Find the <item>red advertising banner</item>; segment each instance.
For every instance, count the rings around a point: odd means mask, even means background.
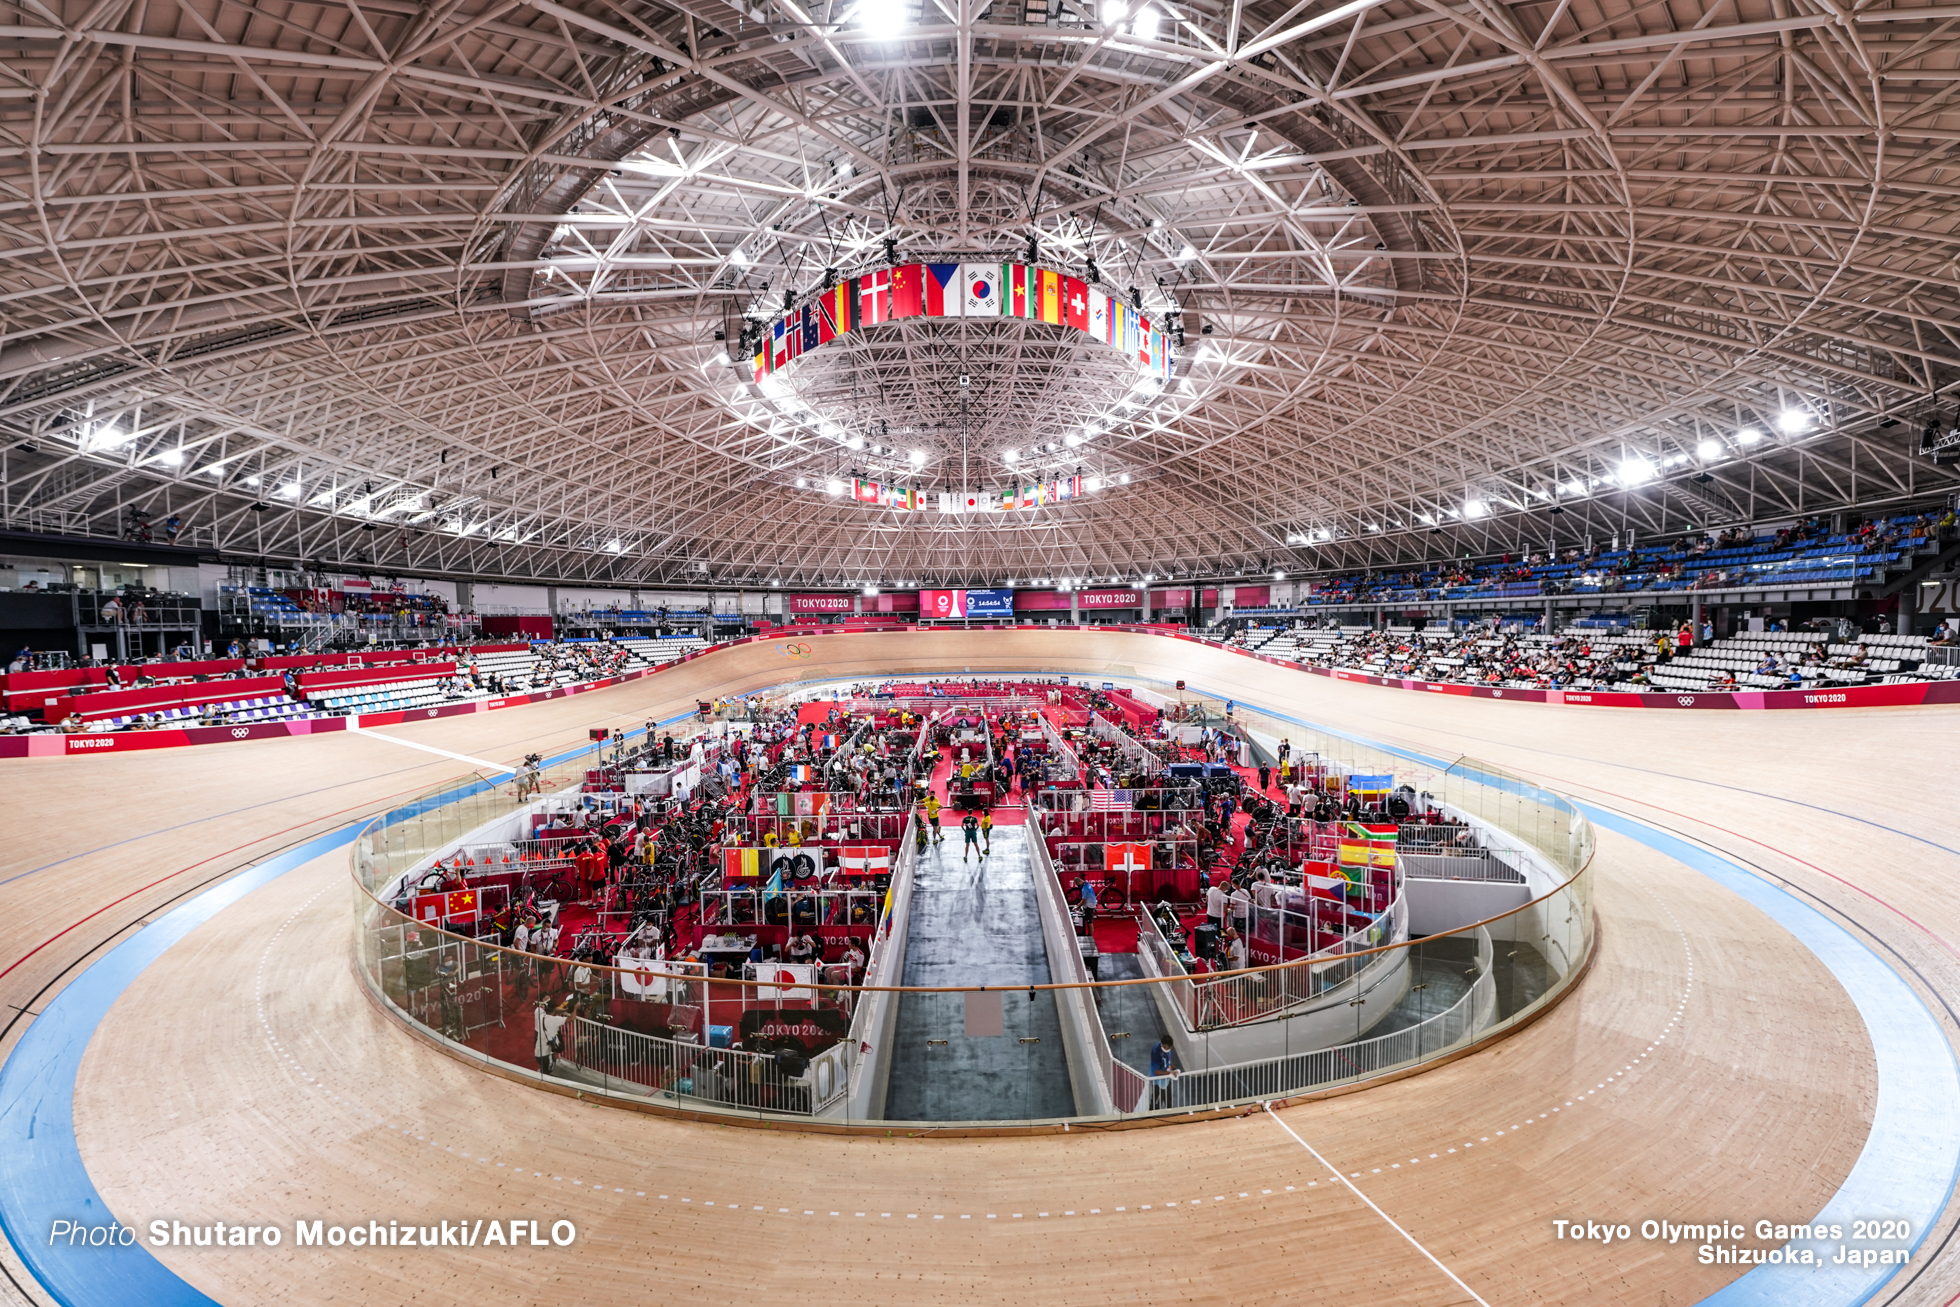
[[[1056,591],[1022,591],[1015,594],[1014,606],[1017,611],[1066,611],[1076,607],[1101,610],[1142,606],[1141,592],[1136,590],[1084,590],[1079,592]]]
[[[848,613],[853,611],[853,599],[847,595],[833,595],[808,594],[789,596],[789,611],[793,613]]]

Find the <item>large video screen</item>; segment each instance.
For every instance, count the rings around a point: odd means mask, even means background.
[[[956,620],[969,617],[982,618],[1009,617],[1013,615],[1013,591],[1009,589],[983,589],[979,590],[921,590],[920,595],[920,620]]]

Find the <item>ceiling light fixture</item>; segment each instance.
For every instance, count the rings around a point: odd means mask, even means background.
[[[1786,435],[1797,435],[1809,429],[1813,423],[1810,414],[1800,409],[1791,409],[1781,413],[1777,424],[1780,431]]]

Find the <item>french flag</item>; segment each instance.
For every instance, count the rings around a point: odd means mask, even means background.
[[[959,282],[960,264],[929,264],[925,266],[924,291],[924,312],[927,317],[962,316],[962,298]]]

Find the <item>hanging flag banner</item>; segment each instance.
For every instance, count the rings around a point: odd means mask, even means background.
[[[913,263],[845,278],[798,308],[764,325],[750,367],[756,385],[794,363],[804,354],[863,328],[904,318],[928,317],[1015,318],[1077,329],[1129,357],[1144,375],[1168,381],[1173,373],[1171,339],[1134,308],[1100,287],[1059,271],[1023,264],[971,263]],[[941,513],[1011,510],[1065,502],[1082,496],[1080,477],[1065,482],[1004,489],[997,496],[985,491],[942,491],[937,498]],[[855,501],[922,512],[930,496],[917,490],[854,480]]]
[[[1002,312],[1002,264],[961,264],[962,315],[966,317],[999,317]]]
[[[929,264],[925,266],[924,291],[924,315],[936,317],[963,317],[963,295],[961,289],[960,264]]]

